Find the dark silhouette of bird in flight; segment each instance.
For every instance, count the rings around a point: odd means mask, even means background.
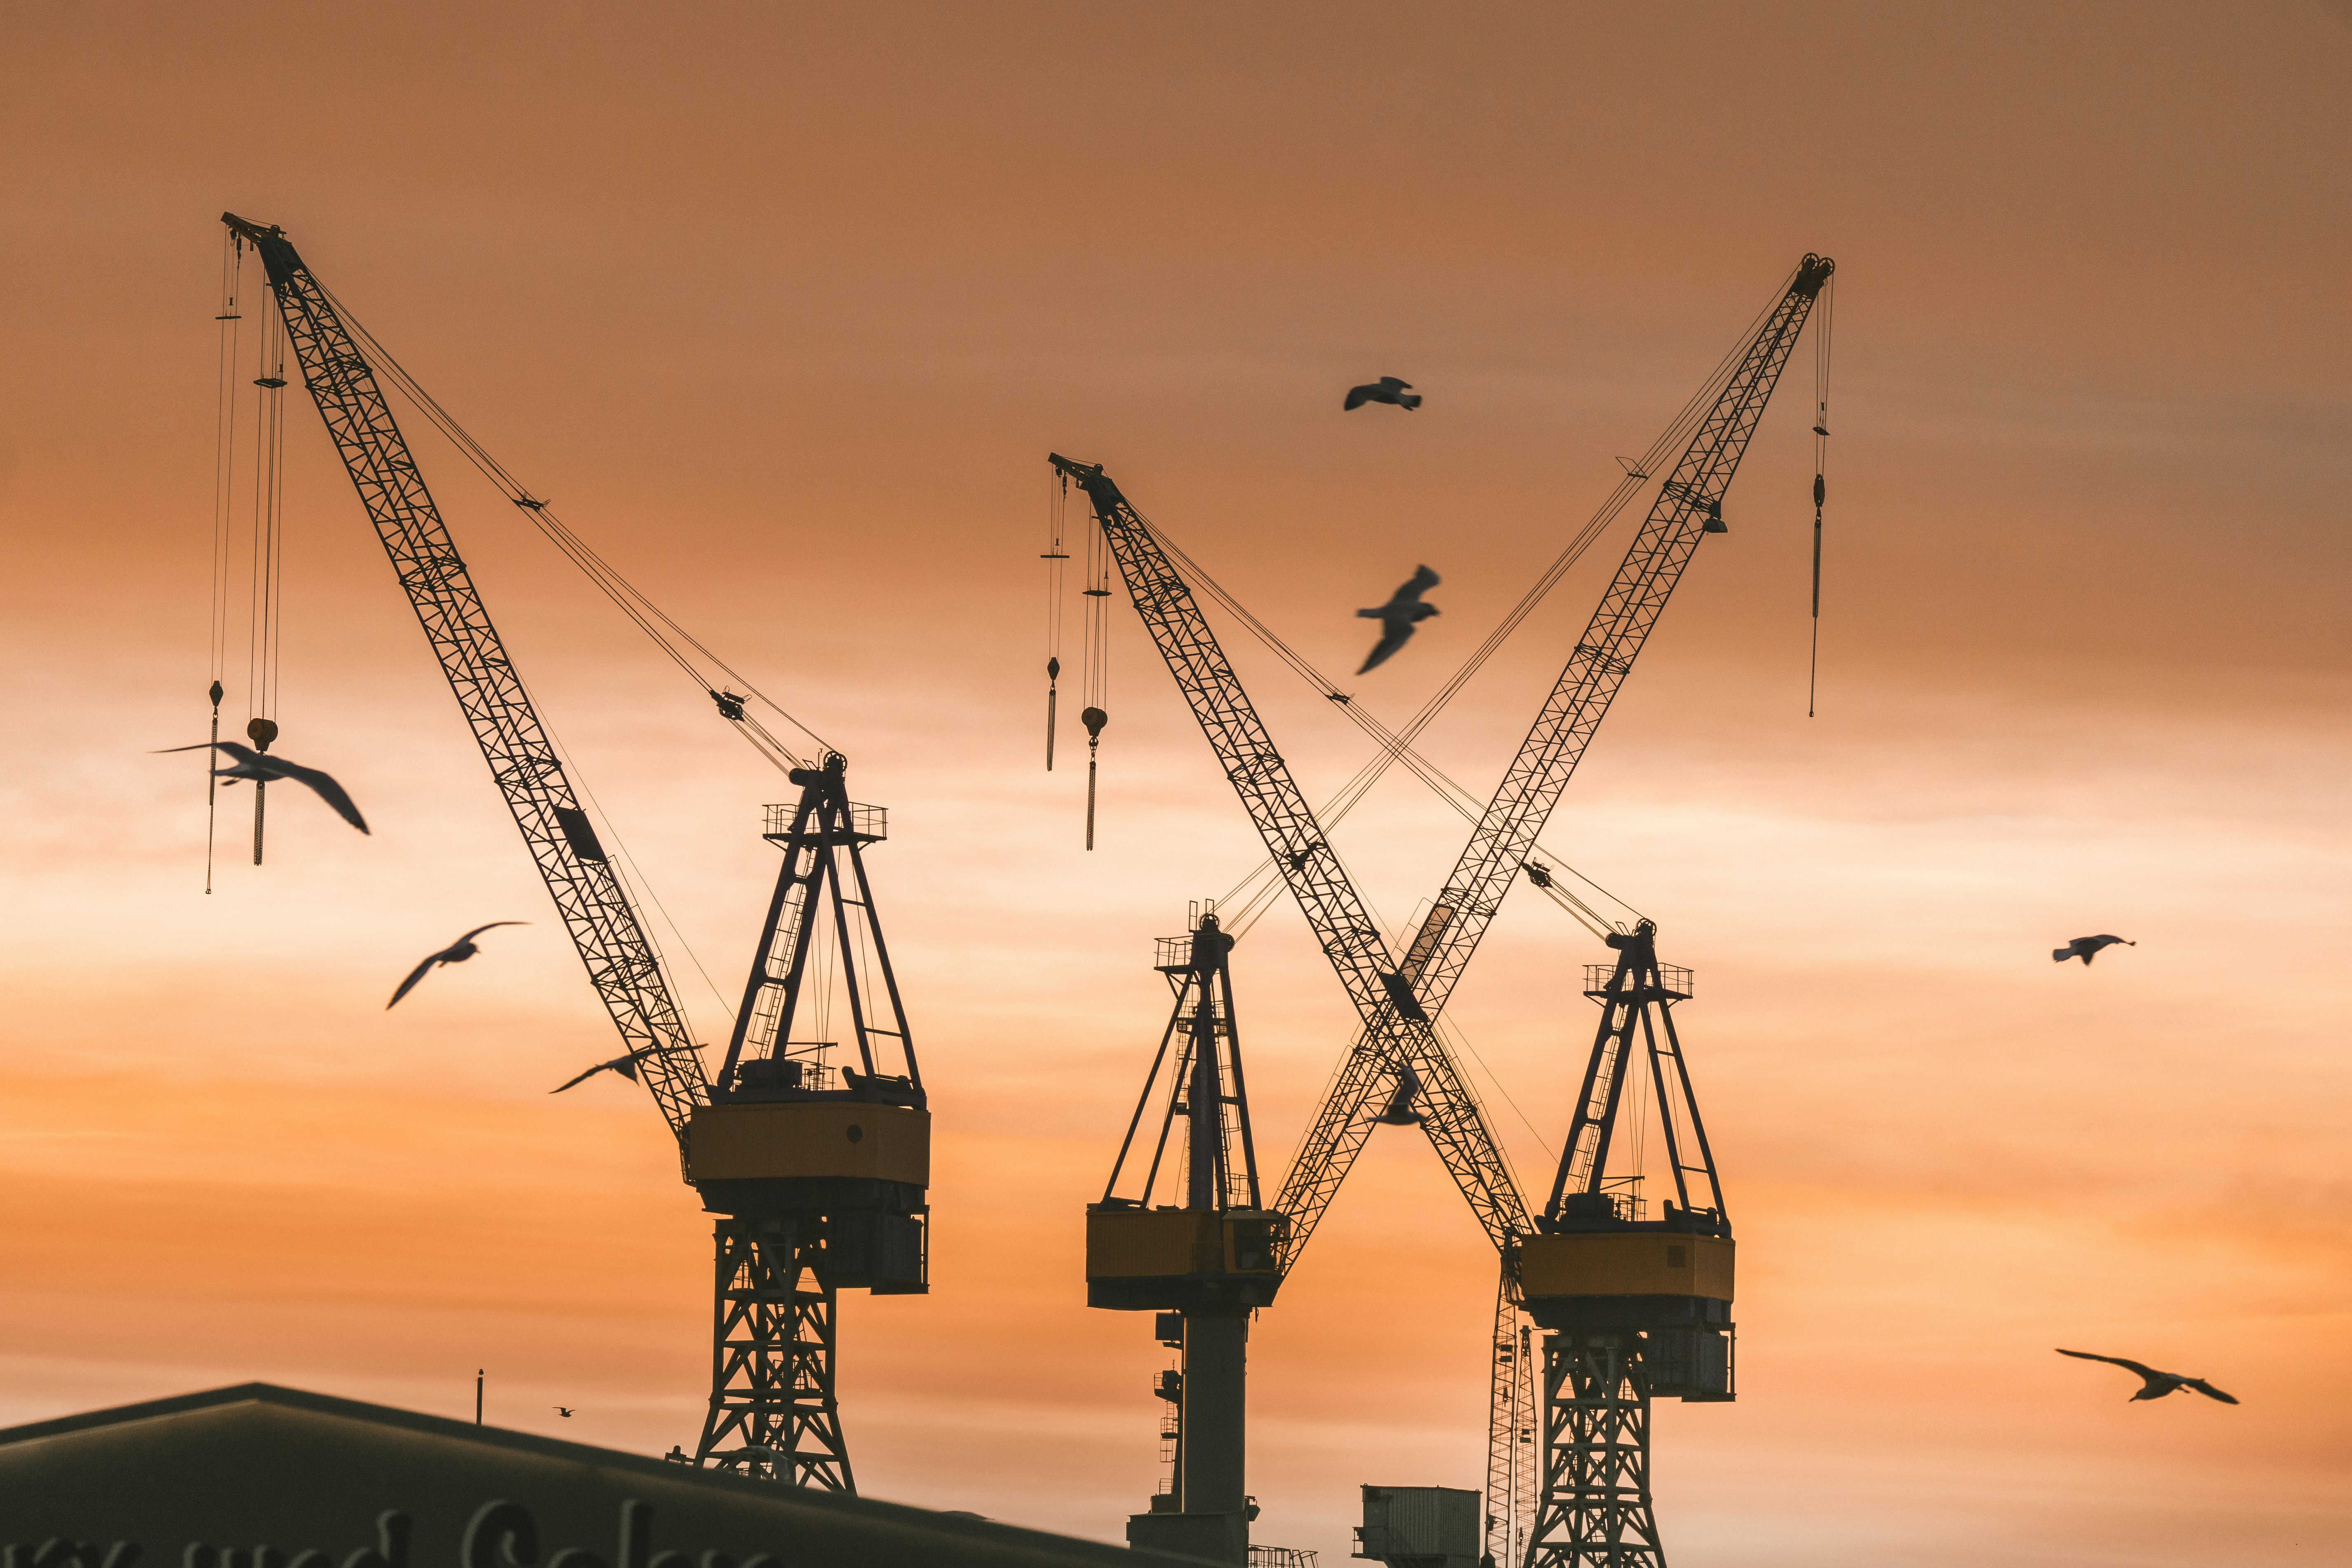
[[[549,1093],[561,1093],[604,1071],[613,1071],[632,1081],[636,1080],[638,1061],[655,1053],[655,1047],[646,1047],[598,1064],[573,1078]]]
[[[265,754],[236,742],[211,742],[189,746],[162,749],[156,755],[210,748],[228,754],[236,761],[233,767],[212,769],[215,778],[252,780],[258,783],[284,780],[299,783],[313,791],[345,820],[365,835],[370,831],[362,815],[343,788],[329,773],[298,764],[283,757]]]
[[[1342,411],[1351,411],[1370,402],[1393,405],[1409,411],[1418,407],[1423,400],[1421,395],[1410,391],[1411,384],[1393,376],[1382,376],[1377,383],[1357,385],[1348,392]]]
[[[1419,1095],[1421,1085],[1417,1074],[1409,1062],[1400,1068],[1395,1089],[1382,1110],[1371,1119],[1374,1123],[1402,1126],[1419,1125],[1423,1121],[1422,1116],[1411,1109],[1412,1100]]]
[[[574,1413],[573,1408],[559,1405],[552,1406],[562,1418],[570,1418]]]
[[[1388,659],[1412,637],[1420,620],[1440,614],[1436,606],[1423,603],[1420,595],[1441,582],[1440,576],[1424,564],[1418,566],[1413,576],[1397,589],[1389,602],[1379,607],[1359,609],[1359,618],[1374,618],[1382,622],[1383,634],[1357,674],[1360,676]]]
[[[2062,1349],[2056,1352],[2063,1355],[2116,1364],[2137,1374],[2143,1379],[2143,1386],[2129,1396],[2129,1403],[2164,1397],[2182,1388],[2190,1388],[2217,1401],[2232,1405],[2240,1403],[2235,1397],[2212,1386],[2203,1379],[2158,1371],[2132,1360]]]
[[[502,926],[525,924],[530,922],[502,921],[483,925],[467,932],[447,947],[428,956],[415,966],[395,991],[386,1005],[387,1011],[406,994],[435,967],[466,961],[477,955],[479,950],[474,941],[481,932]]]
[[[2060,963],[2079,956],[2087,967],[2093,961],[2097,952],[2115,944],[2137,945],[2111,933],[2074,938],[2066,946],[2053,951],[2053,960]]]

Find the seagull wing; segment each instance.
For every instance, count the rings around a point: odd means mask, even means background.
[[[613,1068],[614,1064],[610,1061],[597,1064],[549,1093],[562,1093],[599,1073]]]
[[[233,742],[211,742],[179,747],[160,749],[150,754],[165,754],[208,749],[226,752],[239,763],[251,763],[257,754],[248,748]]]
[[[2193,1389],[2217,1401],[2232,1405],[2241,1404],[2235,1397],[2214,1387],[2201,1378],[2184,1380],[2181,1386]]]
[[[1388,659],[1412,637],[1414,628],[1409,624],[1391,623],[1357,673],[1360,677]]]
[[[349,823],[363,834],[371,832],[359,810],[341,785],[327,773],[278,759],[270,759],[270,769],[280,776],[303,784],[314,792]]]
[[[1347,395],[1343,405],[1343,411],[1351,411],[1363,405],[1379,388],[1375,385],[1359,385],[1350,389]]]
[[[464,946],[484,931],[499,927],[526,924],[530,922],[510,921],[501,921],[477,927],[466,933],[451,945],[452,949]]]
[[[1391,391],[1409,389],[1412,384],[1400,378],[1390,375],[1384,375],[1381,378],[1379,385]]]
[[[2135,1361],[2124,1358],[2059,1349],[2056,1353],[2080,1359],[2086,1359],[2118,1365],[2148,1379],[2160,1379],[2168,1376]]]
[[[1428,589],[1438,585],[1442,581],[1439,575],[1424,564],[1420,564],[1412,578],[1400,587],[1397,596],[1416,599]]]
[[[386,1005],[387,1011],[412,990],[432,968],[446,959],[446,950],[428,956],[416,966],[400,984]]]

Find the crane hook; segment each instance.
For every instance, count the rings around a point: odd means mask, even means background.
[[[1094,848],[1097,768],[1097,753],[1102,731],[1108,724],[1108,714],[1100,707],[1087,706],[1081,713],[1081,721],[1087,731],[1089,752],[1086,838],[1086,848],[1090,851]]]
[[[1049,656],[1046,667],[1049,681],[1045,754],[1046,772],[1053,770],[1058,675],[1061,668],[1058,657]]]

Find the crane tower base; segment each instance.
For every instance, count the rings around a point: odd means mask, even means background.
[[[836,1289],[817,1275],[824,1247],[821,1223],[811,1216],[721,1218],[715,1226],[716,1276],[712,1396],[695,1462],[793,1485],[850,1493],[856,1490],[835,1397]]]
[[[1640,1336],[1632,1332],[1570,1331],[1544,1337],[1543,1483],[1526,1568],[1664,1568],[1664,1557],[1654,1511],[1649,1472],[1651,1392]]]

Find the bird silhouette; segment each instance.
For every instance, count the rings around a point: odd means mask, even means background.
[[[2097,952],[2115,944],[2137,945],[2111,933],[2074,938],[2067,945],[2053,951],[2053,961],[2062,963],[2079,956],[2087,967],[2093,961]]]
[[[293,763],[283,757],[265,754],[236,742],[211,742],[189,746],[161,749],[155,755],[207,749],[228,753],[235,761],[235,766],[211,770],[215,778],[252,780],[260,784],[281,779],[299,783],[312,790],[345,820],[363,834],[371,832],[362,815],[343,788],[328,773]]]
[[[574,1413],[573,1408],[559,1405],[552,1406],[562,1418],[570,1418]]]
[[[436,966],[467,961],[477,955],[479,950],[473,939],[488,930],[502,926],[518,925],[530,922],[502,921],[478,927],[463,935],[447,947],[430,955],[417,964],[398,987],[386,1005],[387,1011],[404,997]]]
[[[1383,1110],[1370,1120],[1377,1124],[1409,1126],[1421,1124],[1423,1117],[1411,1109],[1412,1101],[1419,1095],[1421,1085],[1417,1074],[1409,1062],[1400,1067],[1395,1089]]]
[[[2059,1349],[2057,1354],[2116,1364],[2137,1374],[2143,1379],[2143,1386],[2129,1396],[2129,1403],[2166,1397],[2180,1388],[2190,1388],[2217,1401],[2232,1405],[2240,1403],[2235,1397],[2212,1386],[2203,1379],[2158,1371],[2130,1359]]]
[[[1370,402],[1393,405],[1409,411],[1418,407],[1423,400],[1421,395],[1409,391],[1411,384],[1393,376],[1383,376],[1376,383],[1359,385],[1348,391],[1342,411],[1351,411]]]
[[[1441,582],[1440,576],[1424,564],[1418,566],[1413,576],[1399,587],[1384,605],[1357,611],[1359,618],[1374,618],[1382,622],[1383,634],[1358,672],[1360,676],[1385,661],[1412,637],[1419,621],[1439,614],[1438,607],[1423,603],[1420,595]]]
[[[614,1071],[634,1082],[637,1079],[637,1061],[656,1053],[654,1047],[646,1047],[598,1064],[573,1078],[549,1093],[561,1093],[604,1071]]]

